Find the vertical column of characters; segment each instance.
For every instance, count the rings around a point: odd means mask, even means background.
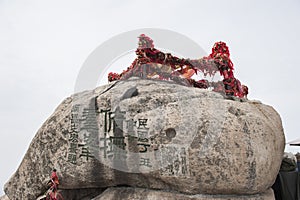
[[[103,126],[103,137],[99,137],[99,148],[103,155],[103,158],[107,158],[115,160],[124,160],[126,157],[126,146],[124,133],[123,128],[124,130],[125,114],[126,114],[123,110],[122,112],[118,106],[115,110],[116,111],[111,111],[111,109],[101,109],[100,112],[101,116],[102,114]]]
[[[140,160],[139,165],[142,166],[148,167],[152,167],[151,163],[150,156],[142,155],[149,151],[150,144],[149,135],[149,129],[147,126],[148,119],[144,118],[140,119],[138,119],[137,130],[137,143],[140,155]]]
[[[100,111],[101,117],[103,124],[103,136],[102,133],[99,139],[99,149],[102,154],[104,159],[109,158],[111,158],[113,154],[113,151],[112,146],[109,139],[109,132],[111,131],[114,124],[113,118],[114,114],[111,110],[110,108],[106,109],[101,109]]]
[[[77,104],[73,106],[71,110],[70,131],[69,138],[68,143],[69,141],[69,147],[67,157],[67,161],[73,164],[77,164],[77,156],[79,137],[78,139],[79,127],[79,109],[80,105]]]
[[[95,105],[95,98],[92,98],[89,103],[88,107],[83,109],[81,123],[81,132],[82,140],[80,144],[78,146],[80,149],[80,153],[79,158],[83,158],[86,161],[90,160],[94,158],[95,152],[94,152],[98,147],[98,132],[99,132],[97,120],[97,115]]]
[[[171,145],[173,146],[167,146],[162,149],[162,154],[161,158],[164,166],[160,171],[162,176],[184,176],[189,175],[188,172],[188,164],[186,151],[186,147],[179,147],[175,146]]]

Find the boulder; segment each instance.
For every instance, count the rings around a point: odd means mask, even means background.
[[[190,195],[173,192],[160,190],[154,190],[143,188],[120,187],[116,187],[112,188],[109,188],[100,195],[94,198],[93,200],[125,200],[123,199],[130,200],[142,200],[146,199],[153,200],[172,200],[176,199],[181,200],[274,200],[274,195],[272,190],[270,189],[265,192],[260,194],[248,195],[205,195],[201,194],[195,195]]]
[[[281,163],[285,142],[281,120],[278,114],[272,107],[261,103],[249,101],[242,102],[225,99],[221,94],[206,90],[178,85],[170,82],[132,78],[126,81],[115,82],[92,90],[75,94],[63,101],[37,132],[20,166],[5,186],[5,192],[10,199],[34,199],[45,192],[45,185],[53,168],[57,169],[60,180],[59,189],[63,191],[81,191],[85,193],[93,189],[93,197],[102,193],[104,189],[111,187],[132,187],[171,191],[192,195],[202,194],[211,195],[252,195],[266,192],[274,182]]]

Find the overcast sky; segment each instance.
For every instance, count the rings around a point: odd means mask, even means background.
[[[206,1],[196,0],[192,1],[158,0],[145,1],[139,0],[108,0],[104,1],[96,0],[44,1],[40,0],[32,1],[0,0],[0,86],[1,90],[0,119],[0,184],[1,188],[17,168],[37,130],[63,99],[67,97],[73,93],[77,75],[82,65],[91,52],[104,42],[114,36],[124,32],[142,28],[158,28],[171,30],[187,36],[196,42],[209,54],[215,41],[224,41],[228,44],[235,69],[235,76],[249,87],[249,99],[255,99],[272,106],[281,114],[287,142],[298,138],[299,118],[300,55],[300,19],[300,0],[276,0],[226,1],[222,0]],[[300,150],[293,148],[287,150],[294,151]],[[0,189],[0,196],[4,191]]]

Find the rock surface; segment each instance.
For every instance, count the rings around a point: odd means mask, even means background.
[[[2,196],[1,195],[0,200],[10,200],[7,195],[3,195],[5,196]]]
[[[170,83],[132,78],[127,81],[116,82],[93,90],[76,94],[64,100],[50,117],[42,126],[34,138],[20,166],[5,186],[5,192],[10,199],[35,199],[46,190],[45,185],[53,168],[57,169],[60,180],[60,190],[80,190],[86,193],[90,190],[95,190],[93,196],[101,194],[104,189],[114,186],[128,186],[160,190],[175,191],[191,195],[202,194],[235,195],[247,195],[263,193],[269,189],[274,182],[279,169],[283,153],[285,142],[281,120],[278,114],[272,107],[252,101],[240,102],[225,99],[220,94],[195,88],[191,88]]]
[[[148,189],[136,188],[128,188],[120,187],[118,188],[110,188],[105,191],[100,195],[93,199],[94,200],[151,200],[274,200],[274,195],[271,189],[267,190],[265,193],[253,195],[190,195],[182,194],[174,192],[166,191],[161,191]]]

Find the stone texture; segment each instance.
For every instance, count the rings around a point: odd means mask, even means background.
[[[0,200],[10,200],[7,195],[3,195],[5,196],[2,196],[1,195]]]
[[[241,102],[224,99],[220,94],[195,88],[191,88],[170,83],[147,80],[131,79],[127,81],[116,82],[93,90],[76,94],[64,100],[38,131],[31,144],[20,166],[5,186],[5,193],[12,199],[34,199],[45,191],[45,183],[48,179],[52,168],[56,168],[61,181],[60,190],[78,190],[99,189],[99,194],[106,188],[114,186],[129,186],[142,188],[170,190],[193,195],[198,194],[241,195],[263,193],[273,184],[279,169],[284,148],[285,141],[280,116],[272,107],[256,102],[247,101]]]
[[[110,188],[103,192],[102,194],[92,200],[274,200],[274,195],[271,189],[267,190],[265,193],[253,195],[190,195],[167,191],[161,191],[148,189],[136,188],[129,188],[122,187],[118,188]]]

